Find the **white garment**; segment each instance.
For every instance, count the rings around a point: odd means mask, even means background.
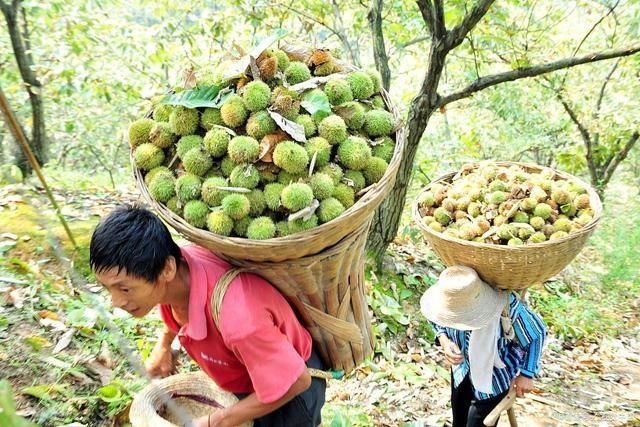
[[[477,391],[488,394],[492,392],[493,367],[501,368],[507,367],[500,358],[497,351],[499,335],[499,328],[501,316],[501,312],[498,312],[487,325],[480,329],[473,330],[470,335],[468,356],[469,354],[470,378],[472,384]]]

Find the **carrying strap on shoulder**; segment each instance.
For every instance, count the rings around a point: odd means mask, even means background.
[[[241,273],[247,271],[246,269],[238,268],[232,268],[224,273],[218,280],[211,298],[210,305],[212,317],[216,326],[220,331],[220,319],[221,307],[227,290],[235,278]],[[317,369],[307,367],[307,370],[311,377],[319,378],[327,380],[332,379],[339,379],[344,375],[344,371],[324,371]]]
[[[219,331],[220,329],[220,315],[222,303],[225,295],[228,288],[236,277],[245,270],[238,268],[232,268],[225,272],[218,280],[214,289],[210,302],[212,318]]]
[[[501,323],[503,330],[503,335],[507,340],[512,341],[515,337],[515,333],[510,313],[511,304],[510,303],[510,294],[509,294],[507,302],[503,308],[501,316]],[[520,304],[523,304],[523,299],[526,295],[527,289],[523,289],[519,291],[512,291],[514,295],[519,301]]]
[[[501,315],[501,322],[503,333],[504,338],[510,341],[514,340],[515,334],[510,314],[510,304],[508,300],[503,309]]]

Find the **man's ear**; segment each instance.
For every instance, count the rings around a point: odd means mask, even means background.
[[[169,256],[165,262],[165,265],[160,273],[159,278],[166,283],[167,282],[171,282],[175,277],[177,273],[177,265],[175,257]]]

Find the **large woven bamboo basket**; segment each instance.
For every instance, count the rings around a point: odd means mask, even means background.
[[[131,163],[135,182],[145,201],[170,225],[189,240],[209,249],[213,252],[229,259],[234,258],[255,261],[275,262],[299,258],[308,255],[315,254],[335,244],[351,233],[367,220],[393,187],[404,149],[404,127],[400,127],[396,133],[396,144],[393,156],[384,175],[379,182],[362,190],[363,194],[357,202],[336,219],[306,231],[283,237],[266,240],[252,240],[244,238],[218,236],[205,230],[193,227],[182,218],[171,211],[164,205],[154,200],[149,193],[142,174],[135,166],[133,159]],[[400,112],[392,103],[387,92],[383,89],[381,94],[390,111],[400,124]]]
[[[194,372],[177,374],[160,380],[155,380],[137,394],[133,400],[129,415],[133,427],[179,427],[190,425],[192,420],[212,413],[222,408],[231,406],[239,401],[234,394],[220,389],[203,371]],[[244,423],[242,427],[250,427],[253,423]]]
[[[395,136],[396,143],[393,156],[381,181],[362,190],[361,196],[354,205],[337,218],[307,231],[280,238],[260,240],[220,236],[194,227],[151,197],[141,173],[132,161],[132,168],[135,182],[145,201],[156,211],[158,215],[188,240],[206,248],[233,264],[265,277],[287,297],[311,334],[320,354],[327,366],[347,372],[351,371],[373,351],[374,341],[364,290],[364,250],[370,225],[375,211],[393,186],[404,150],[405,136],[404,126],[398,126]],[[381,95],[388,108],[400,125],[401,121],[400,111],[393,104],[387,92],[383,88]],[[290,54],[300,54],[303,50],[286,46],[282,48]],[[343,69],[356,70],[352,65],[342,63]]]
[[[593,219],[580,230],[563,238],[533,245],[513,246],[495,245],[456,239],[434,231],[423,223],[418,208],[419,195],[413,203],[412,210],[413,218],[431,247],[447,266],[462,265],[475,269],[484,281],[500,289],[525,289],[535,284],[542,283],[562,270],[576,257],[596,227],[602,215],[602,206],[599,196],[588,184],[566,173],[555,171],[554,180],[573,180],[587,189],[594,214]],[[511,162],[494,162],[500,166],[518,165],[529,172],[539,172],[544,168],[534,164]],[[435,180],[421,192],[427,192],[434,183],[446,184],[451,182],[457,173],[449,173]]]
[[[250,272],[260,275],[275,285],[282,294],[287,298],[298,314],[301,321],[312,335],[316,349],[327,365],[337,370],[351,371],[373,352],[374,341],[364,288],[364,278],[365,246],[373,212],[366,221],[337,244],[316,254],[292,260],[277,262],[257,262],[248,260],[232,259],[233,264]]]

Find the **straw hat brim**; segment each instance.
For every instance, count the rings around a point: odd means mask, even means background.
[[[476,299],[468,304],[464,307],[459,307],[454,310],[446,305],[446,299],[441,286],[435,285],[428,289],[421,298],[420,305],[422,314],[429,320],[441,326],[447,327],[460,330],[474,330],[479,329],[487,325],[495,316],[501,312],[507,300],[507,292],[497,290],[485,283],[481,281],[480,290]]]
[[[202,371],[178,374],[159,380],[155,380],[138,393],[134,398],[130,410],[129,417],[133,427],[172,427],[181,426],[195,418],[210,414],[217,410],[216,406],[227,407],[231,406],[238,402],[238,398],[233,393],[223,390]],[[168,406],[165,404],[170,397],[173,404]],[[250,426],[254,423],[246,423],[242,426]]]

